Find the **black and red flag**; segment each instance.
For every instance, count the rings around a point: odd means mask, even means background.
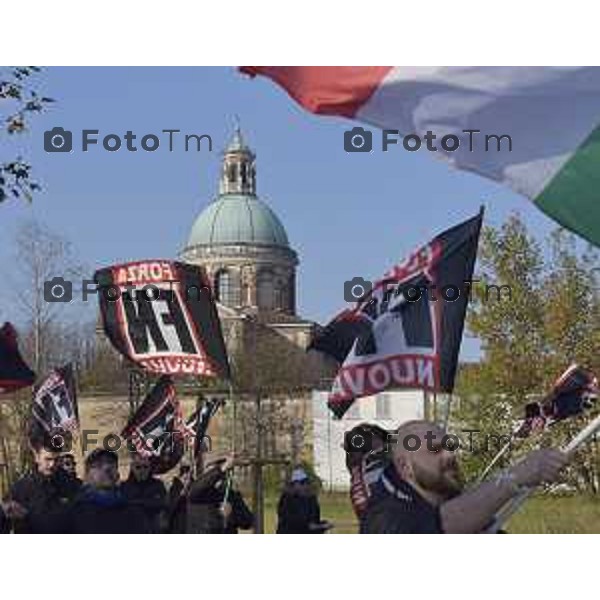
[[[63,367],[54,369],[34,392],[32,408],[32,415],[33,425],[46,433],[51,433],[58,430],[73,432],[79,428],[79,419],[76,386],[72,367],[69,363]]]
[[[230,369],[216,306],[210,285],[202,268],[195,265],[165,260],[149,260],[116,265],[98,270],[93,278],[97,284],[105,333],[117,350],[135,363],[152,372],[164,374],[180,374],[200,376],[217,376],[230,379]]]
[[[597,379],[593,373],[576,364],[571,364],[555,382],[549,394],[540,402],[531,402],[525,406],[525,417],[520,427],[515,433],[515,437],[523,438],[542,431],[547,427],[569,418],[579,416],[592,407],[598,396],[600,390]]]
[[[18,348],[18,338],[16,330],[11,323],[7,322],[0,328],[0,393],[4,393],[14,391],[24,387],[31,386],[35,380],[35,374],[28,366],[23,359]]]
[[[215,397],[204,401],[201,407],[190,416],[185,425],[185,429],[188,436],[194,438],[194,455],[196,456],[204,450],[204,441],[211,419],[221,406],[223,402]]]
[[[159,474],[167,472],[177,464],[184,454],[185,434],[181,408],[172,379],[167,375],[163,375],[147,395],[142,403],[128,422],[122,432],[122,436],[126,439],[136,452],[150,460],[153,472]]]
[[[467,306],[470,295],[470,287],[483,215],[482,211],[478,215],[442,233],[394,267],[372,286],[356,303],[354,308],[345,310],[314,336],[311,347],[334,357],[341,364],[328,399],[328,405],[337,418],[341,418],[356,398],[376,393],[389,388],[415,388],[452,393]]]

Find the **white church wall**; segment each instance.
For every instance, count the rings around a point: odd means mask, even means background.
[[[346,455],[343,449],[344,432],[362,422],[375,423],[386,429],[392,429],[407,421],[424,417],[424,393],[416,390],[386,392],[358,399],[341,420],[335,420],[327,406],[327,391],[313,390],[312,395],[313,423],[313,459],[315,471],[322,481],[326,490],[347,490],[349,486],[349,479],[345,464]]]

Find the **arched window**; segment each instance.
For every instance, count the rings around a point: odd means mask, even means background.
[[[221,269],[215,276],[215,283],[214,287],[217,301],[227,306],[237,306],[239,303],[239,286],[237,286],[230,271],[226,269]]]

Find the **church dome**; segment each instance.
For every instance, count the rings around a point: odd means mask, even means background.
[[[271,321],[295,315],[295,287],[298,258],[296,253],[290,246],[285,229],[273,210],[258,197],[256,190],[256,156],[244,141],[238,125],[222,156],[218,193],[215,199],[200,212],[192,226],[186,245],[180,255],[185,262],[202,266],[211,284],[219,306],[268,316]]]
[[[243,244],[289,246],[287,234],[281,222],[272,210],[263,202],[253,195],[228,193],[220,196],[203,210],[196,219],[192,227],[187,246],[192,247],[200,245],[206,246],[224,244]]]
[[[194,222],[186,247],[245,244],[276,246],[289,248],[288,238],[283,226],[273,211],[256,196],[256,176],[255,155],[245,142],[238,125],[231,140],[223,154],[218,197],[201,212]]]

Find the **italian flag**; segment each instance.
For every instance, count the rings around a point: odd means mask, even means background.
[[[600,68],[590,67],[272,67],[240,67],[243,73],[269,77],[285,89],[303,107],[314,113],[347,117],[384,129],[398,130],[400,135],[417,134],[424,140],[428,130],[436,134],[438,150],[431,155],[446,160],[458,169],[471,171],[504,184],[530,199],[551,218],[600,247],[600,72]],[[440,140],[445,135],[457,135],[461,146],[452,153],[441,149]],[[496,142],[485,143],[485,135],[509,135],[512,143],[509,152],[507,138],[500,141],[500,152]],[[381,143],[373,137],[373,149]],[[481,133],[466,133],[465,130],[476,130]],[[421,150],[427,152],[424,141]]]

